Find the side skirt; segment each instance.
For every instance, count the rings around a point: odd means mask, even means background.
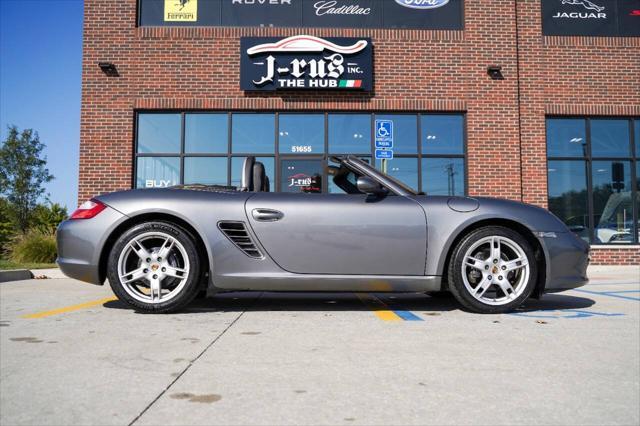
[[[323,275],[280,273],[249,273],[247,274],[230,274],[214,277],[214,283],[210,279],[208,293],[213,293],[217,290],[276,291],[313,292],[325,291],[340,292],[432,292],[441,290],[441,276],[385,276],[363,275]]]

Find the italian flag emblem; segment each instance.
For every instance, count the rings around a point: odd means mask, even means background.
[[[339,83],[339,87],[342,88],[360,88],[362,85],[362,80],[340,80]]]

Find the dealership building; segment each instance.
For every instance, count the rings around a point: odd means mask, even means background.
[[[90,0],[85,0],[79,201],[104,192],[197,183],[239,186],[243,158],[251,154],[265,165],[272,192],[341,193],[326,173],[333,156],[355,154],[424,193],[453,196],[489,196],[517,200],[548,208],[592,246],[592,263],[640,264],[640,0]]]

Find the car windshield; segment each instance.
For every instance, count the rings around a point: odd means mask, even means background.
[[[416,191],[401,181],[387,174],[386,174],[365,162],[356,157],[349,156],[349,160],[358,164],[358,166],[365,170],[366,173],[371,176],[378,176],[390,182],[404,190],[407,194],[418,195]]]

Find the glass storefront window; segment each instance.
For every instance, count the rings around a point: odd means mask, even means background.
[[[323,174],[322,160],[282,160],[280,170],[281,179],[280,192],[322,193],[323,189]]]
[[[190,153],[226,153],[228,150],[228,118],[227,114],[185,114],[185,152]]]
[[[329,154],[362,154],[371,152],[371,130],[372,122],[370,114],[329,114],[328,118],[329,146]]]
[[[242,166],[245,156],[252,155],[264,164],[272,191],[298,191],[332,193],[343,193],[333,182],[323,166],[330,162],[331,155],[355,155],[381,168],[381,162],[374,160],[374,147],[371,141],[375,119],[392,120],[394,127],[394,159],[388,162],[388,173],[418,191],[422,190],[432,194],[465,194],[464,119],[463,114],[369,113],[234,112],[205,111],[201,112],[139,112],[136,139],[136,187],[147,187],[194,183],[239,186]],[[313,179],[310,185],[305,185],[305,177],[292,181],[291,169]],[[434,145],[421,154],[420,147],[425,140]],[[429,132],[423,134],[432,137],[420,139],[420,128],[424,125]]]
[[[137,165],[136,188],[148,188],[169,187],[180,183],[180,158],[176,157],[139,157],[137,161]]]
[[[417,154],[418,140],[417,115],[391,114],[386,115],[375,115],[375,120],[389,120],[393,122],[393,138],[394,136],[393,149],[395,154]]]
[[[551,120],[547,120],[546,130],[547,134],[547,155],[550,157],[582,157],[586,156],[587,149],[586,126],[586,120],[582,119],[555,119]]]
[[[231,160],[231,185],[233,186],[240,187],[241,183],[242,169],[244,163],[245,157],[233,157]],[[275,162],[273,157],[256,157],[256,161],[263,163],[267,177],[269,178],[271,192],[275,192],[277,189],[275,186],[275,169],[274,164]]]
[[[232,151],[235,153],[274,153],[275,149],[275,115],[262,113],[256,114],[251,114],[240,113],[236,114],[232,114]]]
[[[592,151],[591,155],[594,157],[630,157],[629,120],[612,119],[592,119],[590,123],[591,129],[591,147]]]
[[[421,115],[421,133],[422,153],[433,155],[449,155],[464,154],[464,117],[459,114],[454,115]]]
[[[633,210],[630,169],[630,161],[594,161],[592,168],[593,194],[593,203],[595,223],[595,243],[633,243]]]
[[[592,244],[630,244],[639,242],[637,217],[640,213],[638,185],[633,185],[634,174],[638,180],[637,161],[633,159],[634,151],[630,130],[633,126],[635,134],[639,119],[607,119],[586,117],[581,119],[547,118],[548,181],[549,209],[565,222],[570,229]],[[562,161],[563,157],[575,157],[581,160]]]
[[[227,157],[186,157],[184,160],[184,184],[190,184],[221,185],[227,185]]]
[[[179,153],[181,149],[181,114],[138,114],[138,121],[137,138],[138,144],[138,153]]]
[[[640,159],[640,119],[636,119],[634,124],[635,144],[635,154],[638,159]]]
[[[465,187],[464,158],[450,157],[452,158],[427,158],[422,160],[422,191],[429,195],[438,195],[461,196],[465,195]]]
[[[549,210],[564,222],[569,228],[572,231],[585,240],[589,242],[589,225],[586,162],[578,160],[576,161],[549,161],[548,168],[548,189],[549,197],[548,202]]]
[[[280,114],[278,131],[279,141],[279,152],[282,154],[323,154],[324,150],[325,130],[324,132],[325,122],[323,114]]]
[[[417,158],[407,158],[395,157],[396,158],[387,161],[387,168],[386,173],[404,183],[408,186],[417,191],[418,189],[418,162]],[[376,160],[376,166],[379,170],[383,169],[381,160]]]

